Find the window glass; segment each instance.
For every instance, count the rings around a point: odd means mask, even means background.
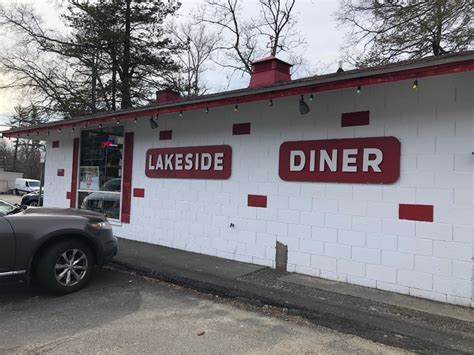
[[[86,130],[81,133],[81,150],[79,171],[78,202],[79,208],[87,209],[99,212],[105,214],[108,218],[120,219],[120,196],[122,181],[123,134],[123,127],[119,126],[105,128]]]

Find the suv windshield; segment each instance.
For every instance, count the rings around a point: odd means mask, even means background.
[[[14,211],[17,207],[4,201],[0,200],[0,216],[5,216]]]

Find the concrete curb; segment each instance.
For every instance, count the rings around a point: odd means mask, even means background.
[[[183,276],[173,272],[151,269],[116,260],[112,263],[118,268],[132,271],[138,274],[190,288],[205,293],[210,293],[253,305],[260,306],[266,305],[288,309],[288,313],[292,315],[300,315],[312,323],[342,332],[355,335],[384,344],[422,353],[464,353],[468,354],[474,352],[474,335],[465,332],[455,331],[447,331],[431,324],[411,321],[403,318],[385,314],[370,314],[356,307],[338,302],[333,302],[329,299],[311,299],[259,284],[254,284],[246,281],[232,280],[216,277]]]

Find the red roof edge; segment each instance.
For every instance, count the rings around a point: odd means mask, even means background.
[[[233,105],[266,100],[355,87],[379,84],[426,77],[458,73],[474,70],[474,56],[459,55],[460,60],[452,61],[445,61],[440,58],[439,62],[429,61],[420,67],[406,68],[397,65],[392,71],[388,70],[381,72],[370,72],[366,70],[359,74],[358,71],[348,72],[327,78],[323,76],[274,85],[262,88],[254,88],[225,93],[213,94],[196,98],[186,99],[177,102],[103,114],[99,116],[88,116],[75,119],[56,121],[33,127],[14,129],[2,132],[4,137],[12,137],[38,134],[55,129],[79,128],[86,124],[90,126],[101,124],[113,124],[119,121],[138,119],[152,115],[158,115],[190,111],[229,105]]]

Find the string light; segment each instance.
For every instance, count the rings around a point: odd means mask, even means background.
[[[120,120],[117,120],[116,123],[118,125],[120,125]]]
[[[357,94],[361,94],[362,89],[360,85],[357,87],[357,92],[356,90]]]
[[[179,111],[179,117],[183,117],[183,112],[181,111]]]
[[[48,137],[50,134],[50,130],[48,130],[47,133]]]
[[[209,109],[210,108],[206,107],[205,112],[207,115],[209,113]]]
[[[268,106],[273,106],[273,99],[270,99],[268,104],[270,105]]]
[[[309,100],[311,103],[314,99],[314,97],[313,93],[311,93],[309,99]]]
[[[99,123],[98,127],[101,128],[103,127],[102,123]]]
[[[234,112],[237,112],[238,111],[238,107],[237,103],[234,107]]]
[[[418,81],[416,78],[415,80],[412,87],[414,89],[412,90],[417,90],[418,88]]]
[[[137,117],[134,118],[134,123],[137,123]]]
[[[75,131],[75,127],[73,126],[71,130],[73,133]]]
[[[61,132],[61,128],[58,128],[58,132]]]

